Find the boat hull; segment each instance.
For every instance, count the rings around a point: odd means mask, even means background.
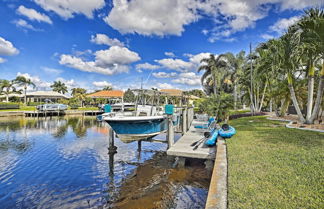
[[[112,118],[104,119],[114,131],[122,141],[130,141],[147,139],[157,135],[163,132],[167,129],[167,121],[165,117],[161,116],[162,117],[132,117],[116,118]]]

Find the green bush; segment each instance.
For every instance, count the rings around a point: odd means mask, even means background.
[[[19,103],[14,103],[8,102],[10,103],[5,103],[1,102],[0,105],[0,109],[19,109],[20,108]]]

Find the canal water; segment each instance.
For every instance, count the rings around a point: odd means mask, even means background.
[[[201,161],[195,161],[185,168],[173,168],[171,159],[166,156],[165,151],[168,146],[164,143],[143,142],[139,151],[137,142],[124,143],[116,138],[114,143],[118,148],[116,154],[108,154],[108,126],[104,123],[97,122],[94,117],[70,117],[40,119],[34,118],[0,118],[0,208],[133,208],[204,208],[208,190],[210,175]],[[165,136],[161,135],[157,139],[165,139]]]

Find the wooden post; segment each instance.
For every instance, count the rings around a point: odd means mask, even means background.
[[[168,127],[167,132],[168,148],[170,148],[174,143],[174,131],[172,119],[172,115],[168,115],[167,118],[167,123]]]
[[[187,131],[187,108],[184,108],[182,111],[182,134],[185,134]]]
[[[109,146],[108,148],[109,152],[107,153],[117,153],[117,148],[114,144],[114,133],[111,127],[109,129],[109,133],[108,138],[109,136],[108,141],[109,139]]]

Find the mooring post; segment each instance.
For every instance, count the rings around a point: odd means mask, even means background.
[[[114,133],[112,129],[113,128],[109,128],[109,133],[108,135],[109,139],[108,137],[109,143],[108,151],[109,155],[111,153],[117,153],[117,148],[114,144]]]
[[[170,148],[174,143],[174,130],[172,118],[172,115],[167,115],[167,125],[168,127],[167,132],[168,148]]]
[[[139,140],[138,143],[138,152],[142,151],[141,150],[142,144],[142,140]]]
[[[187,108],[184,108],[182,111],[182,134],[185,134],[187,131]]]

